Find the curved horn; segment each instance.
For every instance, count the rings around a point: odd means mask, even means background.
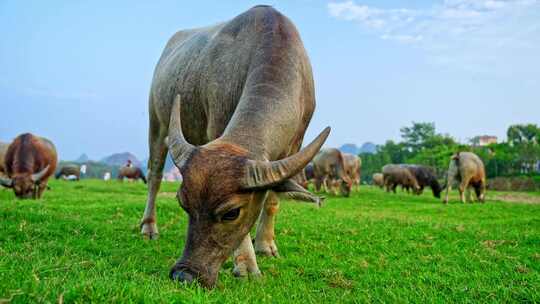
[[[261,161],[247,160],[247,174],[244,186],[245,189],[266,187],[275,185],[291,177],[296,174],[306,166],[318,152],[330,133],[330,127],[327,127],[307,146],[297,153],[284,159],[276,161]]]
[[[31,180],[35,183],[39,182],[42,179],[49,169],[50,166],[48,164],[44,169],[37,173],[31,175]]]
[[[171,112],[170,118],[169,129],[169,135],[166,143],[168,146],[173,160],[177,167],[182,167],[189,156],[195,147],[186,141],[183,135],[181,121],[181,98],[179,94],[175,98]]]
[[[3,187],[11,188],[13,186],[13,182],[12,180],[8,178],[9,179],[1,178],[0,176],[0,185],[5,186]]]

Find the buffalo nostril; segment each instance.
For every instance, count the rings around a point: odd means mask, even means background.
[[[195,276],[192,274],[186,271],[182,270],[173,270],[170,276],[172,280],[181,282],[186,283],[190,283],[194,281],[195,280]]]

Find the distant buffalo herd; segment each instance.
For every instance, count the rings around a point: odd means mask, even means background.
[[[430,187],[434,197],[441,198],[441,194],[446,188],[446,195],[443,202],[447,204],[449,191],[453,184],[458,184],[461,202],[466,203],[465,194],[470,187],[474,190],[478,201],[484,202],[486,186],[486,181],[484,165],[478,156],[470,152],[460,152],[451,157],[444,186],[440,186],[435,170],[428,166],[412,164],[389,164],[384,166],[381,173],[373,173],[372,178],[372,184],[386,189],[387,192],[395,192],[398,185],[405,191],[415,194],[420,195],[426,187]],[[351,192],[352,185],[359,185],[361,172],[361,159],[357,156],[342,152],[334,148],[323,148],[314,158],[295,178],[307,190],[309,182],[313,183],[315,191],[322,191],[338,195],[338,189],[342,196],[348,197]],[[468,200],[472,201],[469,195]]]
[[[50,177],[54,174],[56,179],[62,178],[68,180],[80,180],[81,176],[80,166],[76,165],[66,165],[57,170],[57,166],[58,158],[55,146],[49,139],[37,136],[29,133],[18,135],[10,144],[6,143],[0,142],[0,185],[8,188],[12,188],[15,194],[19,198],[30,198],[37,199],[41,198],[44,191],[48,188],[47,184]],[[136,167],[129,167],[125,166],[120,168],[118,176],[118,180],[129,179],[140,179],[146,184],[146,179],[141,169]]]
[[[388,192],[392,191],[396,194],[396,187],[401,186],[403,190],[417,194],[422,194],[424,187],[430,187],[435,197],[440,199],[442,191],[446,188],[446,194],[443,202],[448,203],[449,191],[453,184],[457,183],[461,201],[466,202],[465,194],[470,188],[474,189],[478,202],[485,202],[485,193],[487,184],[484,165],[480,158],[472,152],[459,152],[451,157],[447,173],[445,186],[441,187],[437,179],[434,169],[426,166],[406,164],[391,164],[385,165],[382,169],[382,173],[375,173],[372,177],[373,184],[382,188],[385,187]],[[473,202],[469,194],[468,201]]]
[[[308,145],[301,149],[305,133],[315,109],[315,91],[311,65],[296,27],[290,20],[272,7],[263,5],[254,7],[231,20],[207,27],[179,31],[170,38],[155,69],[149,96],[149,129],[148,196],[140,224],[141,233],[152,240],[158,237],[156,200],[162,178],[166,156],[168,152],[184,178],[178,193],[178,202],[189,218],[184,252],[168,273],[171,279],[183,282],[197,281],[208,288],[215,285],[221,265],[232,255],[235,276],[260,275],[255,253],[276,257],[278,253],[274,227],[279,206],[279,196],[320,205],[321,198],[306,189],[309,181],[313,182],[315,189],[347,196],[360,185],[361,159],[332,148],[320,149],[331,132],[328,126]],[[31,134],[22,134],[8,146],[0,144],[0,184],[12,188],[19,198],[40,198],[57,166],[57,153],[51,141]],[[414,165],[388,165],[372,177],[375,184],[393,191],[400,185],[406,190],[419,194],[426,187],[430,187],[436,197],[440,197],[441,188],[430,168]],[[472,153],[462,152],[452,156],[448,172],[447,201],[452,182],[458,181],[462,202],[464,190],[473,186],[480,201],[485,195],[485,175],[482,161]],[[139,169],[127,166],[120,170],[119,176],[146,179]],[[62,168],[56,177],[67,176],[79,180],[80,174],[76,168]],[[256,226],[255,238],[251,238],[250,231]]]

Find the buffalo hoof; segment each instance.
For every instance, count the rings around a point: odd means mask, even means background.
[[[251,276],[256,277],[258,277],[262,275],[259,269],[258,268],[250,270],[246,265],[235,265],[235,266],[232,273],[233,273],[234,276],[240,278]]]
[[[318,198],[318,199],[316,203],[318,208],[319,208],[323,207],[325,199],[327,199],[323,196],[319,197]]]
[[[255,244],[255,252],[260,255],[271,257],[279,257],[279,255],[277,247],[274,240],[268,241],[262,241],[258,242],[256,239]]]
[[[159,234],[158,232],[157,225],[154,223],[142,223],[141,226],[141,234],[146,238],[150,240],[155,240],[159,238]]]
[[[183,283],[188,283],[188,284],[193,282],[196,280],[196,276],[193,274],[185,270],[176,270],[172,269],[170,273],[170,279]]]

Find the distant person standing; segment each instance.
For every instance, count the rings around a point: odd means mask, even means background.
[[[105,172],[103,179],[106,181],[110,180],[111,178],[111,173],[109,172]]]
[[[88,165],[85,164],[81,165],[80,170],[81,176],[85,176],[87,171],[87,166]]]

